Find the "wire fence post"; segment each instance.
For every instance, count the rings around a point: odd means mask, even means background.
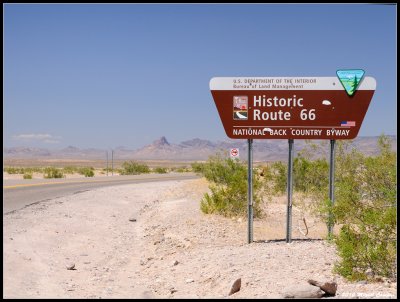
[[[334,161],[335,153],[335,140],[330,140],[330,160],[329,181],[329,192],[330,206],[333,207],[334,203],[334,186],[335,160]],[[328,238],[332,238],[331,237],[333,233],[333,225],[334,227],[333,219],[333,215],[331,209],[329,210],[328,227]]]
[[[248,139],[248,243],[252,243],[253,241],[253,184],[252,177],[253,173],[252,168],[252,151],[253,153],[252,146],[253,141],[252,139]]]
[[[286,242],[289,243],[291,242],[292,220],[292,203],[293,181],[292,175],[293,167],[293,139],[288,139],[289,147],[288,167],[287,184],[287,191],[288,197],[287,212],[287,223]]]

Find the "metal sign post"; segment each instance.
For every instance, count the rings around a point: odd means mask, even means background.
[[[293,144],[294,140],[293,139],[289,139],[288,141],[289,145],[289,150],[288,167],[287,188],[288,197],[287,214],[287,227],[286,242],[289,243],[291,242],[292,216],[292,203],[293,181],[292,175],[293,167]]]
[[[330,140],[330,160],[329,181],[329,197],[331,206],[335,205],[334,204],[334,167],[335,169],[334,164],[335,163],[334,159],[335,153],[334,154],[335,148],[335,140]],[[329,211],[328,230],[328,237],[332,237],[331,236],[333,232],[333,216],[331,210]]]
[[[252,243],[253,241],[253,189],[252,174],[253,176],[252,169],[252,151],[253,153],[252,146],[253,141],[252,139],[248,139],[248,243]]]
[[[107,174],[106,175],[108,176],[108,151],[106,151],[106,155],[107,167],[106,172]]]

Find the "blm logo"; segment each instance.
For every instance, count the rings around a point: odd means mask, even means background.
[[[236,120],[247,120],[248,118],[248,97],[246,96],[234,96],[233,99],[233,119]]]

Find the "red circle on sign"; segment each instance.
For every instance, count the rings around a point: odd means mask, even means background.
[[[233,156],[237,156],[238,154],[238,150],[236,149],[232,149],[231,152],[232,157]]]

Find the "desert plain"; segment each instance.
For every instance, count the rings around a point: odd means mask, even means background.
[[[247,218],[226,218],[218,215],[201,213],[200,201],[205,192],[209,192],[208,183],[203,177],[198,179],[122,185],[96,189],[41,202],[7,214],[3,214],[3,298],[10,298],[283,298],[290,286],[307,285],[307,279],[336,282],[337,294],[328,298],[397,298],[397,282],[350,282],[332,271],[338,258],[335,246],[326,240],[327,227],[310,213],[296,207],[296,194],[294,198],[292,242],[286,244],[286,196],[265,198],[263,205],[264,216],[254,220],[254,235],[252,244],[247,243]],[[240,290],[229,296],[232,285],[237,279],[241,280]],[[307,222],[310,231],[304,236],[303,217]]]

